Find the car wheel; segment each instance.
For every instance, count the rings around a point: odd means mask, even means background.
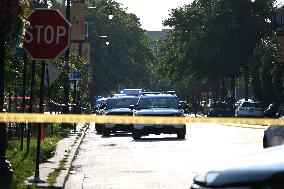
[[[97,133],[101,134],[102,133],[102,129],[103,125],[101,124],[95,124],[95,128],[97,132]]]
[[[141,137],[141,135],[139,131],[134,129],[133,128],[132,137],[134,140],[139,140]]]
[[[103,136],[110,136],[111,131],[109,129],[105,128],[104,128],[102,132]]]
[[[263,148],[268,148],[269,147],[268,144],[268,140],[266,134],[264,134],[263,141]]]
[[[184,126],[184,128],[180,130],[177,134],[177,138],[180,139],[185,139],[186,131],[186,126]]]

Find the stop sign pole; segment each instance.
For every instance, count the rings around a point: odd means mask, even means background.
[[[44,113],[44,105],[43,107],[44,99],[44,87],[45,69],[45,65],[47,60],[54,60],[69,47],[70,39],[70,29],[71,25],[69,21],[57,10],[43,9],[35,9],[29,16],[27,19],[30,23],[30,24],[26,29],[24,42],[23,47],[30,56],[35,60],[42,60],[41,69],[40,101],[39,107],[40,109],[40,113]],[[37,141],[36,164],[35,173],[34,177],[33,182],[42,182],[40,179],[39,169],[40,157],[40,148],[42,132],[41,127],[44,125],[40,123],[37,128]]]

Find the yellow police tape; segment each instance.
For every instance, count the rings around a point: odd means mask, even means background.
[[[277,119],[255,118],[218,118],[196,117],[165,117],[143,116],[109,116],[97,115],[75,114],[50,114],[28,113],[0,113],[0,122],[11,123],[23,122],[36,123],[81,123],[83,122],[88,123],[92,122],[99,123],[105,123],[128,124],[176,124],[199,123],[234,124],[262,125],[265,126],[269,125],[273,125],[284,126],[284,119]]]

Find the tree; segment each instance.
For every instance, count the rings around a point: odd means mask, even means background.
[[[105,0],[101,1],[91,1],[92,6],[96,7],[96,11],[89,10],[87,13],[87,21],[91,23],[89,27],[89,38],[91,45],[91,59],[93,70],[94,91],[96,95],[106,95],[121,88],[142,88],[148,85],[149,81],[149,76],[148,65],[153,59],[151,51],[149,47],[149,39],[144,30],[142,30],[139,20],[134,14],[128,14],[122,9],[118,3],[114,2],[109,2]],[[112,20],[108,20],[108,11],[111,6],[114,16]],[[109,45],[105,45],[106,40],[109,40]],[[99,36],[108,36],[108,38],[102,38]]]
[[[22,31],[23,21],[22,17],[23,15],[22,3],[18,0],[2,0],[0,4],[0,65],[0,112],[3,112],[4,100],[4,91],[5,69],[5,59],[6,51],[9,46],[13,46],[20,39]],[[6,155],[6,123],[0,123],[0,168],[1,166],[0,173],[0,185],[1,187],[6,184],[10,182],[12,178],[12,171],[10,163],[6,159],[5,155]]]
[[[197,75],[207,82],[203,83],[206,85],[216,86],[216,82],[210,82],[213,80],[218,81],[222,87],[223,92],[228,82],[226,78],[231,78],[231,92],[235,84],[235,79],[244,69],[248,81],[248,58],[253,52],[254,47],[264,38],[271,35],[272,31],[272,25],[270,21],[274,12],[274,0],[267,0],[250,2],[250,0],[230,1],[222,0],[195,0],[189,5],[177,9],[173,9],[170,18],[163,23],[174,28],[169,37],[171,39],[166,39],[166,45],[172,46],[175,52],[171,52],[171,47],[166,47],[158,67],[166,66],[166,69],[176,73],[173,75],[192,74]],[[172,54],[179,59],[172,60],[168,54]],[[166,65],[165,62],[172,62]]]
[[[262,41],[262,43],[255,48],[254,52],[249,61],[249,66],[252,78],[252,82],[255,95],[257,100],[259,100],[265,109],[269,104],[274,103],[278,106],[284,103],[284,97],[282,92],[283,88],[284,77],[283,79],[284,66],[276,61],[275,56],[276,58],[276,46],[273,39],[269,39]]]

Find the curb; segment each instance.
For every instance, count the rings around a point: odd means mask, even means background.
[[[85,129],[83,125],[84,130],[82,131],[82,135],[78,139],[73,142],[76,143],[75,147],[72,148],[69,153],[66,164],[64,166],[64,170],[61,170],[59,175],[58,176],[56,180],[56,183],[52,186],[48,186],[48,188],[54,188],[59,189],[64,188],[66,182],[69,176],[70,170],[73,162],[75,158],[77,153],[78,153],[79,147],[81,143],[83,138],[85,137],[86,131],[89,127],[90,124],[89,124],[85,127]]]
[[[80,128],[80,130],[75,133],[71,131],[69,135],[69,137],[63,139],[60,141],[66,140],[68,143],[68,145],[71,145],[68,150],[68,146],[64,145],[64,147],[61,146],[61,152],[60,150],[58,150],[59,158],[55,156],[51,158],[53,161],[47,160],[51,162],[40,164],[40,168],[49,167],[49,171],[46,171],[43,175],[43,179],[39,182],[30,182],[30,180],[33,180],[33,176],[29,177],[25,180],[25,184],[29,189],[29,186],[34,185],[38,188],[49,188],[63,189],[67,180],[69,176],[69,172],[71,168],[72,163],[75,158],[78,151],[83,138],[85,137],[86,130],[88,129],[90,124],[83,124]],[[65,160],[66,158],[66,162],[64,164],[63,168],[59,171],[59,175],[57,176],[56,181],[53,185],[50,185],[47,181],[48,175],[58,169],[60,165],[60,161]],[[64,151],[63,153],[62,151],[63,149]]]

